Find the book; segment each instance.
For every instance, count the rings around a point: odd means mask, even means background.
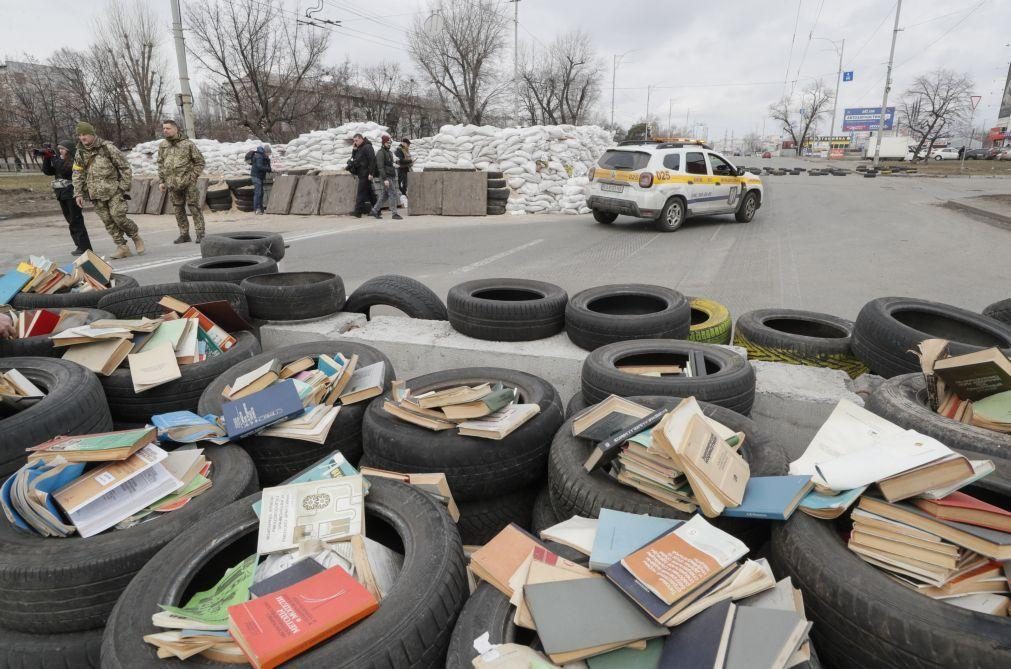
[[[786,611],[748,607],[737,607],[735,611],[724,665],[725,669],[751,669],[758,667],[773,669],[785,669],[790,658],[807,636],[812,624],[794,611]]]
[[[944,600],[949,604],[969,610],[996,616],[1008,616],[1009,606],[1011,600],[1007,596],[996,594],[988,594],[980,593],[949,598]]]
[[[644,650],[628,647],[621,648],[601,654],[589,657],[585,659],[588,669],[658,669],[665,642],[665,638],[656,638],[648,641]]]
[[[663,650],[658,663],[654,667],[665,669],[681,669],[722,668],[728,644],[736,607],[729,598],[717,603],[680,625],[670,628],[670,634],[664,641]]]
[[[590,554],[589,567],[596,571],[602,571],[631,553],[681,524],[681,520],[637,514],[602,508],[599,513],[597,528]]]
[[[510,404],[497,412],[481,419],[463,422],[458,425],[458,433],[462,435],[488,439],[499,440],[510,434],[532,418],[540,412],[540,406],[536,404]]]
[[[0,506],[8,522],[17,529],[29,533],[34,532],[46,537],[67,537],[75,531],[74,525],[66,524],[56,505],[52,494],[73,481],[83,472],[84,464],[57,460],[52,462],[30,461],[5,480],[0,489]]]
[[[229,350],[238,341],[223,328],[214,322],[206,315],[195,307],[191,307],[182,314],[182,318],[187,319],[195,318],[199,321],[200,333],[221,352]]]
[[[60,320],[60,315],[48,309],[39,309],[34,314],[31,320],[25,327],[23,337],[42,336],[52,333]]]
[[[279,379],[286,379],[296,375],[300,372],[311,369],[316,364],[312,357],[303,357],[289,363],[282,368],[279,374]]]
[[[358,364],[359,358],[357,354],[353,354],[344,366],[339,376],[331,382],[329,392],[325,395],[325,404],[332,405],[336,403],[350,382]]]
[[[746,560],[739,568],[733,569],[709,585],[685,606],[667,620],[665,624],[672,626],[679,625],[715,604],[725,600],[738,600],[772,588],[775,584],[775,578],[765,558],[757,560]]]
[[[229,622],[228,630],[255,669],[272,669],[332,636],[376,611],[380,605],[377,600],[342,568],[333,567],[279,591],[228,608]]]
[[[516,608],[513,618],[514,624],[529,629],[536,629],[536,625],[525,602],[523,589],[526,585],[584,578],[599,578],[599,576],[586,568],[559,557],[546,548],[536,547],[510,578],[509,585],[514,592],[509,601]]]
[[[293,565],[281,571],[250,586],[249,591],[254,597],[261,597],[278,591],[305,580],[324,571],[326,568],[310,557],[296,561]]]
[[[151,349],[138,353],[132,353],[127,356],[134,392],[138,394],[145,391],[181,378],[182,374],[177,363],[174,350],[169,343],[164,343]]]
[[[199,333],[199,322],[195,319],[185,319],[186,325],[180,337],[179,342],[175,348],[175,354],[177,359],[177,363],[181,365],[193,364],[202,360],[200,348]]]
[[[883,496],[890,502],[900,501],[915,496],[932,489],[950,485],[965,480],[975,474],[974,469],[968,459],[961,455],[954,454],[879,481],[877,485]]]
[[[184,410],[153,415],[151,418],[151,422],[157,430],[158,440],[182,443],[191,443],[202,440],[219,441],[226,435],[223,427],[219,425],[213,416],[200,416],[190,411]]]
[[[88,250],[83,254],[79,255],[73,262],[73,266],[78,267],[94,279],[104,286],[109,285],[113,272],[113,267],[92,251]]]
[[[355,370],[351,376],[347,385],[339,395],[340,402],[344,405],[352,404],[381,395],[383,391],[386,370],[385,361],[380,361]]]
[[[723,515],[730,517],[742,517],[758,518],[786,521],[811,489],[813,484],[810,476],[772,476],[770,477],[753,477],[749,478],[741,505],[724,509]]]
[[[13,387],[20,396],[28,398],[41,398],[46,396],[46,393],[37,386],[27,377],[16,368],[11,368],[2,374],[3,379]]]
[[[402,473],[368,467],[361,467],[361,473],[365,476],[374,476],[398,480],[419,489],[446,506],[449,513],[454,522],[458,522],[460,517],[459,509],[454,499],[445,474],[441,472],[425,473]]]
[[[340,410],[340,406],[315,405],[304,414],[269,426],[261,431],[260,435],[291,439],[319,444],[324,444]]]
[[[100,462],[122,460],[126,459],[145,446],[154,442],[156,437],[155,429],[146,427],[133,429],[85,435],[57,437],[30,448],[28,457],[29,461],[40,458],[54,457],[58,455],[68,462]]]
[[[602,401],[585,409],[572,418],[572,435],[598,442],[606,439],[612,435],[623,430],[636,421],[649,415],[654,410],[616,395],[610,395]]]
[[[1011,362],[996,346],[983,350],[938,360],[934,363],[933,372],[945,383],[945,388],[953,392],[963,399],[976,401],[997,393],[1011,390]]]
[[[980,500],[965,493],[959,492],[954,492],[946,497],[934,500],[926,499],[915,499],[911,502],[921,510],[936,518],[989,528],[1011,534],[1011,512]]]
[[[281,366],[277,359],[272,359],[263,365],[237,377],[230,385],[226,385],[222,392],[223,396],[231,400],[236,400],[268,387],[280,378]]]
[[[911,430],[905,430],[884,435],[870,447],[816,463],[816,472],[827,488],[839,491],[848,490],[879,481],[955,454],[952,450],[937,440]]]
[[[83,344],[106,339],[133,339],[133,333],[126,328],[114,327],[101,328],[93,325],[84,325],[74,328],[69,328],[49,336],[54,348]]]
[[[612,461],[620,453],[623,446],[627,441],[636,435],[655,426],[667,413],[667,409],[658,409],[628,424],[622,429],[609,435],[596,445],[584,463],[584,469],[588,472],[592,472],[605,464]]]
[[[364,496],[362,475],[292,484],[266,488],[262,491],[257,552],[261,554],[277,553],[294,549],[305,539],[315,538],[325,542],[346,540],[364,531]]]
[[[385,400],[383,404],[384,411],[403,421],[434,431],[439,431],[456,428],[457,424],[450,421],[426,415],[418,412],[411,409],[410,403],[405,402],[399,404],[389,400]]]
[[[597,530],[598,519],[573,516],[571,518],[544,529],[539,533],[542,539],[556,542],[574,549],[588,556],[591,554]]]
[[[14,270],[0,277],[0,304],[9,304],[13,297],[19,293],[31,279],[31,275],[25,273],[18,270]]]
[[[508,597],[512,597],[513,591],[508,584],[511,577],[536,547],[544,548],[543,544],[514,523],[510,523],[494,537],[471,556],[470,569],[478,577],[490,584]]]
[[[1002,432],[1011,432],[1011,391],[1004,391],[974,402],[973,407],[972,425]]]
[[[102,376],[111,376],[114,371],[119,368],[129,355],[133,347],[131,340],[118,338],[75,345],[67,348],[62,356],[63,360],[74,362]]]
[[[236,312],[231,303],[225,299],[191,305],[208,319],[226,332],[233,332],[252,329],[252,325]],[[180,313],[184,315],[188,309]]]
[[[972,474],[949,485],[922,491],[918,496],[928,499],[939,499],[947,496],[956,491],[981,479],[995,471],[995,466],[992,460],[970,460],[969,462],[972,468]]]
[[[304,411],[303,403],[296,388],[294,380],[289,379],[237,400],[222,403],[222,413],[229,439],[239,439],[262,430],[268,426],[300,414]]]
[[[471,402],[442,406],[442,411],[447,418],[452,421],[463,421],[481,418],[499,411],[514,401],[517,392],[512,388],[501,388],[494,390],[483,398]]]
[[[801,511],[813,517],[821,519],[834,519],[840,517],[865,492],[867,485],[855,489],[834,494],[824,493],[812,490],[801,500],[799,507]]]
[[[485,383],[474,386],[459,386],[437,391],[430,391],[413,397],[421,408],[439,408],[447,405],[469,403],[480,399],[491,392],[491,384]]]
[[[156,347],[161,345],[166,344],[175,351],[189,323],[189,319],[178,319],[170,321],[166,321],[159,325],[135,352],[142,352],[151,350]]]

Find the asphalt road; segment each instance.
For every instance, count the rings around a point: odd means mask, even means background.
[[[484,217],[409,217],[399,221],[346,217],[255,216],[236,212],[207,214],[208,231],[271,230],[282,232],[290,245],[282,270],[325,270],[341,274],[349,291],[371,276],[388,273],[405,274],[421,280],[443,297],[451,286],[470,279],[505,276],[556,282],[571,293],[607,283],[649,283],[670,286],[686,294],[708,297],[725,303],[735,314],[755,308],[782,307],[822,311],[853,319],[868,299],[888,295],[922,297],[978,310],[990,302],[1008,297],[1011,272],[1011,232],[942,206],[948,199],[990,193],[1011,193],[1011,178],[979,178],[811,177],[801,176],[765,177],[766,201],[751,224],[740,224],[728,215],[691,219],[676,233],[658,233],[647,223],[622,217],[612,226],[597,225],[590,216],[535,215]],[[174,246],[175,224],[172,216],[135,216],[149,249],[146,255],[115,262],[116,271],[130,273],[143,284],[176,281],[180,262],[200,255],[195,244]],[[1,221],[0,268],[8,268],[32,252],[64,261],[72,247],[62,217],[45,216]],[[95,216],[89,212],[85,217],[98,253],[109,254],[114,246]],[[799,161],[782,159],[773,162],[791,165]],[[770,162],[744,159],[744,165]]]

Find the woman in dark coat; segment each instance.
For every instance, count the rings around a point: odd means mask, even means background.
[[[42,170],[44,174],[55,177],[52,183],[53,189],[69,227],[71,237],[76,246],[72,253],[76,256],[92,249],[90,240],[84,221],[82,208],[75,202],[72,178],[72,169],[75,151],[73,142],[68,141],[61,141],[57,147],[57,153],[48,150],[43,153]]]

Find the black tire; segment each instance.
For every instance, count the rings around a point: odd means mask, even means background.
[[[920,365],[914,352],[924,339],[938,337],[950,340],[949,353],[955,356],[995,346],[1001,348],[1005,355],[1011,355],[1011,327],[991,318],[953,306],[921,299],[898,297],[883,297],[870,301],[861,309],[856,320],[852,344],[853,351],[874,373],[887,378],[902,374],[920,371]]]
[[[496,341],[526,341],[546,338],[558,333],[564,328],[565,306],[568,298],[566,292],[558,286],[550,283],[522,279],[499,278],[474,280],[456,285],[449,290],[447,301],[448,318],[456,331],[477,339]]]
[[[210,357],[204,361],[180,366],[181,378],[145,391],[139,394],[135,393],[129,367],[121,367],[108,376],[99,379],[104,389],[110,412],[115,421],[126,423],[147,423],[152,415],[181,410],[197,411],[199,401],[204,389],[219,376],[235,364],[259,354],[261,350],[259,342],[250,332],[238,332],[233,335],[237,341],[230,349],[214,357]]]
[[[606,344],[636,339],[684,339],[688,337],[691,323],[691,311],[687,298],[677,291],[665,287],[645,284],[618,284],[594,287],[580,292],[570,298],[565,310],[565,328],[570,340],[581,348],[592,351]]]
[[[265,486],[277,485],[318,461],[336,449],[352,464],[358,464],[362,453],[362,421],[368,402],[362,402],[341,407],[324,443],[320,444],[284,438],[256,435],[241,439],[237,443],[245,449],[254,462],[261,484]],[[223,402],[222,391],[238,377],[259,367],[275,358],[283,365],[307,356],[317,356],[322,353],[333,355],[339,352],[349,357],[356,353],[359,357],[359,367],[382,361],[387,366],[385,379],[387,386],[395,376],[392,364],[386,356],[376,349],[360,343],[329,340],[292,345],[260,354],[228,367],[207,385],[199,399],[198,411],[201,415],[210,414],[220,415]]]
[[[490,644],[517,643],[530,646],[536,638],[535,632],[514,625],[513,620],[515,609],[505,595],[488,583],[481,582],[467,601],[458,619],[452,634],[445,665],[445,669],[472,669],[474,659],[478,654],[473,645],[474,640],[487,632]]]
[[[514,523],[524,529],[530,530],[533,509],[538,486],[520,489],[503,495],[490,498],[458,502],[460,516],[457,526],[464,545],[483,545],[489,541],[510,523]]]
[[[365,281],[349,296],[343,311],[365,314],[369,318],[371,307],[382,305],[397,308],[411,318],[448,321],[448,314],[444,303],[432,290],[417,280],[402,275],[381,275]]]
[[[486,171],[488,181],[499,179],[504,180],[505,176],[502,171]]]
[[[227,300],[238,314],[248,321],[250,314],[244,291],[240,287],[230,283],[205,281],[193,282],[167,283],[142,286],[121,290],[102,298],[98,308],[111,312],[119,318],[159,317],[166,311],[158,302],[163,296],[171,296],[191,305],[220,300]]]
[[[244,187],[252,186],[252,177],[239,177],[237,178],[231,178],[225,179],[225,182],[232,191],[236,191]]]
[[[983,315],[1001,322],[1007,325],[1011,325],[1011,298],[1002,300],[989,305],[982,311]]]
[[[686,208],[684,200],[675,196],[670,199],[665,205],[659,217],[655,220],[654,225],[656,229],[662,232],[674,232],[682,226],[686,217]]]
[[[749,359],[753,360],[838,369],[846,372],[852,379],[868,371],[866,365],[852,353],[851,342],[854,325],[851,321],[828,314],[790,309],[761,309],[747,312],[738,318],[735,331],[735,344],[748,349]]]
[[[239,284],[245,292],[251,316],[258,319],[279,321],[311,319],[335,314],[343,307],[346,299],[344,285],[340,276],[327,272],[285,272],[248,277]]]
[[[506,212],[506,206],[488,206],[486,209],[486,215],[491,216],[504,215]]]
[[[752,221],[757,211],[759,204],[759,196],[757,192],[753,190],[746,193],[738,209],[735,214],[735,221],[747,223]],[[800,175],[795,170],[794,175]]]
[[[487,181],[487,187],[489,190],[494,189],[507,188],[507,183],[506,179],[502,178],[491,178],[489,177]]]
[[[594,403],[601,401],[611,394],[627,397],[638,395],[663,395],[679,397],[695,396],[699,400],[719,405],[746,415],[751,411],[755,392],[755,373],[749,362],[733,351],[716,346],[672,340],[639,340],[610,344],[600,348],[587,355],[582,368],[582,392],[587,402]],[[667,376],[661,377],[650,377],[625,373],[616,368],[617,363],[664,364],[671,362],[683,364],[688,351],[697,351],[703,354],[708,373],[705,377]]]
[[[0,339],[0,357],[25,356],[60,357],[65,353],[65,348],[55,349],[49,334],[17,339]],[[73,309],[87,312],[86,324],[98,320],[116,318],[112,313],[98,309],[88,308]],[[63,308],[56,311],[62,312]]]
[[[75,435],[105,432],[113,429],[113,423],[101,385],[93,373],[80,365],[57,358],[37,357],[0,357],[0,373],[15,368],[47,394],[35,404],[19,412],[0,418],[0,477],[5,477],[20,468],[25,462],[25,450],[59,435]]]
[[[691,324],[688,337],[689,341],[700,343],[726,345],[731,343],[732,329],[733,324],[729,310],[725,305],[710,299],[709,298],[689,298]]]
[[[102,627],[117,599],[134,575],[164,546],[204,516],[258,489],[254,467],[247,455],[238,447],[228,444],[222,446],[205,445],[204,453],[212,463],[212,487],[180,509],[126,530],[105,532],[86,539],[76,535],[65,539],[55,539],[19,532],[6,522],[0,523],[0,626],[31,633],[80,631]]]
[[[503,439],[494,442],[484,439],[459,435],[455,429],[435,432],[402,421],[385,412],[382,401],[377,399],[366,410],[363,426],[364,455],[370,463],[379,468],[408,473],[444,472],[457,502],[489,498],[528,487],[543,479],[550,442],[563,419],[560,398],[552,385],[536,376],[519,371],[495,368],[466,368],[433,373],[408,380],[406,386],[416,393],[464,384],[471,385],[487,382],[499,382],[519,390],[521,402],[539,404],[540,412]]]
[[[205,236],[201,243],[201,257],[209,257],[225,255],[257,255],[270,257],[277,261],[283,259],[285,252],[285,245],[282,236],[277,233],[253,231],[241,231],[243,232],[220,233]],[[229,198],[229,207],[231,202]]]
[[[507,186],[502,188],[489,188],[487,192],[487,201],[507,201],[511,192]]]
[[[570,417],[558,431],[552,444],[548,467],[548,478],[551,504],[558,517],[563,519],[575,515],[597,518],[601,508],[672,518],[686,518],[690,516],[618,482],[603,471],[587,473],[583,466],[593,447],[592,441],[572,437]],[[746,438],[740,452],[748,462],[753,476],[772,476],[785,474],[787,469],[786,455],[780,446],[760,432],[753,421],[733,411],[700,401],[704,413],[734,430],[745,432]],[[768,539],[769,522],[720,516],[709,521],[745,542],[752,548],[757,548]],[[652,408],[675,407],[681,398],[653,397],[631,397],[635,401]]]
[[[397,581],[374,614],[300,655],[294,665],[306,667],[397,669],[442,667],[455,620],[467,596],[465,566],[459,534],[444,508],[426,494],[400,482],[374,478],[365,501],[367,535],[405,554],[405,562]],[[143,641],[142,636],[158,631],[149,620],[161,603],[178,604],[191,582],[208,588],[226,569],[255,552],[258,521],[250,506],[256,496],[243,499],[214,513],[179,536],[134,578],[112,613],[103,638],[102,663],[108,669],[132,669],[139,666],[178,669],[218,665],[201,658],[157,660],[155,648]]]
[[[770,561],[780,577],[789,576],[803,592],[806,615],[813,623],[812,636],[820,657],[828,666],[881,668],[906,667],[942,669],[948,667],[1011,667],[1011,618],[986,615],[928,598],[894,581],[882,571],[864,562],[846,546],[845,531],[847,524],[822,521],[798,512],[786,523],[774,523]],[[997,503],[1007,509],[1007,497]]]
[[[233,189],[234,194],[235,193],[236,197],[248,199],[252,199],[255,193],[255,187],[250,182],[250,185],[241,186]]]
[[[617,218],[618,214],[613,212],[603,211],[604,210],[593,209],[592,214],[596,222],[606,225],[612,224]]]
[[[32,634],[6,629],[0,629],[0,666],[9,669],[100,669],[100,652],[103,630],[99,629],[76,632],[49,634]]]
[[[231,201],[224,203],[214,203],[208,204],[208,208],[212,211],[229,211],[231,208]]]
[[[11,299],[11,306],[20,309],[55,308],[96,308],[100,300],[122,290],[132,288],[139,285],[136,279],[129,275],[113,273],[112,277],[115,281],[115,286],[103,291],[71,292],[50,294],[18,293]]]
[[[262,256],[215,256],[217,257],[195,259],[184,263],[179,270],[179,277],[181,282],[213,281],[240,284],[242,280],[251,276],[277,273],[277,262],[271,258]]]

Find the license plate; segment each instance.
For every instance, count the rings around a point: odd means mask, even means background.
[[[601,183],[601,190],[609,192],[622,193],[623,191],[624,185],[620,184]]]

